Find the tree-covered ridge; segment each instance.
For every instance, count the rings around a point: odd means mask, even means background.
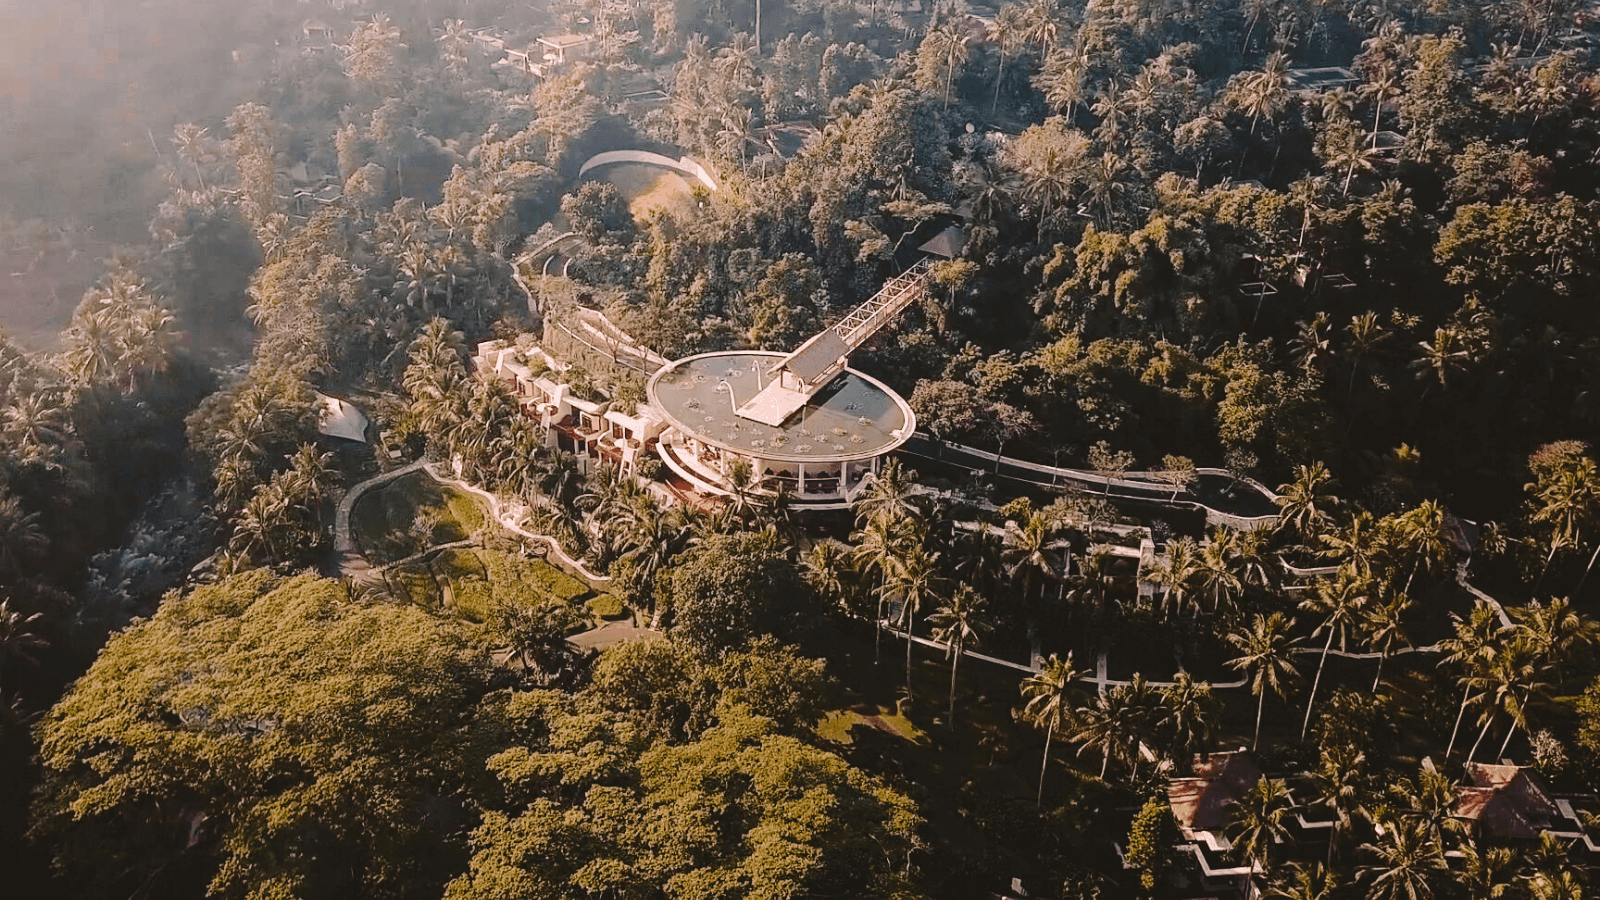
[[[576,896],[607,890],[640,897],[786,896],[813,891],[891,895],[921,823],[913,803],[831,753],[799,739],[830,687],[819,665],[773,643],[711,661],[676,643],[625,645],[605,654],[588,688],[575,694],[523,687],[490,663],[485,632],[411,608],[357,602],[340,583],[308,574],[287,578],[258,570],[172,597],[155,616],[118,635],[40,727],[43,785],[36,810],[36,837],[52,841],[63,877],[84,896],[113,896],[151,882],[228,897],[314,896]]]

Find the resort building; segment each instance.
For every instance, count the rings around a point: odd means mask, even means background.
[[[574,331],[547,320],[547,335],[647,375],[646,401],[626,410],[596,395],[581,396],[563,375],[569,368],[539,348],[522,351],[502,340],[480,343],[472,363],[481,377],[501,380],[545,430],[548,447],[577,455],[584,473],[603,460],[634,476],[640,460],[653,455],[665,465],[674,492],[724,498],[739,491],[762,496],[789,495],[796,506],[814,509],[847,508],[869,473],[877,470],[884,457],[914,436],[916,421],[909,404],[885,384],[848,366],[849,355],[926,291],[927,263],[920,263],[885,284],[876,295],[787,354],[755,350],[706,353],[668,362],[641,348],[596,311],[584,310],[581,315],[602,320]],[[591,332],[604,347],[584,337]]]
[[[912,437],[916,420],[907,403],[879,381],[847,367],[838,368],[816,391],[795,390],[796,377],[784,364],[791,358],[779,353],[746,351],[706,354],[675,361],[653,375],[647,387],[651,411],[666,422],[656,452],[674,473],[706,494],[725,495],[733,492],[733,472],[741,465],[748,467],[751,492],[762,494],[790,493],[796,502],[812,507],[845,506],[868,472],[875,471],[883,457]]]

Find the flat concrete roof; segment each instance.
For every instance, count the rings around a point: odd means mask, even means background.
[[[703,443],[742,455],[771,461],[832,462],[873,458],[896,448],[909,439],[915,428],[915,417],[904,400],[879,381],[847,367],[779,425],[769,425],[738,415],[736,409],[768,385],[768,369],[786,354],[760,351],[736,351],[700,355],[674,361],[655,373],[646,386],[649,400],[678,431]]]

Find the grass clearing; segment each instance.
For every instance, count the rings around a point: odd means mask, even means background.
[[[641,221],[653,210],[664,209],[685,201],[692,195],[687,179],[677,173],[659,166],[629,162],[611,164],[598,168],[590,179],[608,182],[616,187],[620,195],[628,202],[630,210],[636,220]]]
[[[489,622],[499,607],[528,608],[553,603],[592,613],[594,617],[601,618],[615,606],[614,618],[626,614],[620,600],[609,594],[597,595],[586,585],[547,562],[486,549],[447,548],[391,570],[385,575],[396,598],[430,609],[443,609],[447,585],[451,610],[457,615],[477,623]]]
[[[382,565],[400,560],[434,545],[464,540],[484,525],[484,512],[478,501],[469,495],[438,483],[424,473],[415,471],[368,492],[357,500],[351,512],[351,534],[360,549],[374,565]],[[432,528],[423,534],[425,517],[432,519]]]

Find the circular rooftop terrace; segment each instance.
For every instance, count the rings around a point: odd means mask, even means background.
[[[882,383],[847,367],[779,426],[771,426],[740,416],[734,411],[768,384],[767,370],[785,355],[761,350],[703,354],[674,361],[653,374],[646,388],[650,401],[677,430],[706,444],[744,456],[770,461],[835,462],[875,457],[897,448],[913,435],[915,418],[907,403]]]

